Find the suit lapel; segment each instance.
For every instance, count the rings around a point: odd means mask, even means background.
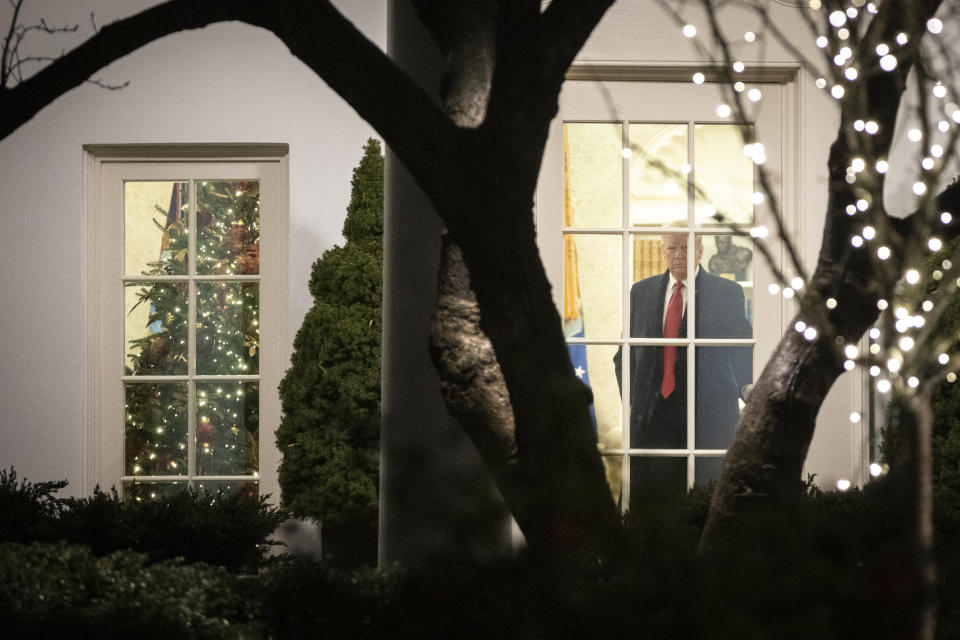
[[[662,274],[656,288],[657,294],[657,303],[655,313],[651,323],[655,330],[652,337],[663,338],[663,328],[664,308],[666,295],[666,291],[669,281],[669,270]]]

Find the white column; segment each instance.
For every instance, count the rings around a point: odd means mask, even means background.
[[[510,517],[475,447],[447,411],[441,397],[438,377],[429,358],[428,345],[430,318],[436,298],[436,283],[443,226],[426,198],[392,152],[387,147],[385,169],[381,453],[379,562],[385,564],[397,561],[413,564],[441,558],[480,559],[510,553]],[[388,52],[398,64],[435,94],[441,60],[429,36],[423,30],[408,2],[391,0],[388,12]]]

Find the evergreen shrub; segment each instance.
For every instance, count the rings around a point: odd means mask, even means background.
[[[96,555],[127,549],[143,553],[153,560],[181,558],[188,562],[204,562],[221,566],[233,572],[254,572],[270,547],[267,538],[287,516],[282,509],[268,505],[263,497],[256,499],[240,494],[218,495],[185,491],[168,495],[156,500],[121,501],[114,490],[107,494],[97,488],[92,496],[81,498],[59,498],[54,494],[67,485],[66,481],[32,483],[25,479],[17,482],[15,470],[0,470],[0,541],[19,542],[47,542],[62,541],[89,546]]]
[[[314,302],[295,338],[291,365],[279,387],[283,414],[276,436],[283,458],[279,471],[283,504],[297,517],[313,518],[323,523],[324,554],[330,555],[340,541],[347,546],[363,538],[366,548],[358,553],[374,561],[378,499],[379,451],[381,298],[383,209],[383,159],[379,142],[372,139],[365,145],[363,158],[353,173],[351,198],[343,228],[346,243],[326,251],[313,265],[309,286]]]
[[[69,484],[64,480],[32,483],[25,478],[18,480],[15,469],[0,469],[0,541],[28,542],[40,540],[47,541],[55,539],[58,527],[57,523],[62,507],[63,500],[56,497],[55,493]]]
[[[203,564],[184,565],[178,561],[151,563],[146,555],[123,550],[97,558],[87,547],[61,543],[0,543],[0,617],[5,638],[117,638],[147,640],[189,639],[214,640],[250,637],[249,608],[240,597],[232,578],[224,569]]]

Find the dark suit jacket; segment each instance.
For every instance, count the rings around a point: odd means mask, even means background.
[[[738,400],[742,387],[752,382],[752,347],[697,346],[695,353],[696,375],[696,448],[724,449],[729,446],[739,417]],[[659,397],[663,370],[663,346],[658,346],[630,347],[630,394],[631,410],[630,417],[631,447],[686,447],[686,421],[676,425],[655,425],[650,419]],[[743,290],[738,283],[711,275],[701,267],[696,278],[696,338],[752,338],[752,328],[745,315]],[[662,338],[664,305],[669,272],[633,283],[630,300],[630,337]],[[680,400],[686,397],[687,362],[686,348],[678,348],[675,375]],[[619,382],[621,353],[617,353],[614,359]],[[680,330],[680,337],[686,337],[686,312]]]

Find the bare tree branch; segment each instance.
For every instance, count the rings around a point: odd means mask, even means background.
[[[0,139],[4,138],[57,97],[88,80],[93,73],[114,61],[163,36],[224,21],[238,20],[273,31],[290,48],[291,52],[310,66],[395,148],[404,150],[403,162],[421,179],[437,173],[428,167],[442,157],[450,157],[457,140],[456,129],[424,92],[403,73],[328,2],[310,2],[306,0],[287,0],[267,6],[255,0],[213,0],[199,4],[189,0],[170,0],[135,15],[104,26],[94,36],[13,88],[0,88]],[[369,82],[370,77],[381,78],[381,82]]]

